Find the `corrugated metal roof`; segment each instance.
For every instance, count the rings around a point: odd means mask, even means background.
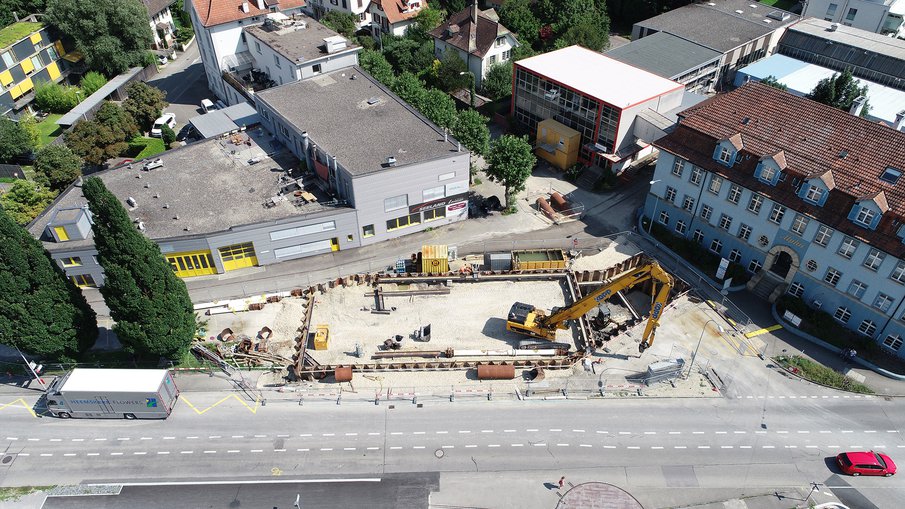
[[[825,40],[847,45],[863,50],[869,51],[899,59],[905,61],[905,41],[898,39],[839,24],[835,30],[829,30],[834,23],[815,18],[807,18],[787,28],[791,32],[799,32],[811,35]]]

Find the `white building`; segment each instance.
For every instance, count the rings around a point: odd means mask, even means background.
[[[464,10],[450,16],[447,21],[436,28],[431,32],[434,42],[435,55],[441,60],[448,49],[457,52],[475,78],[475,84],[478,88],[483,78],[494,64],[506,62],[512,58],[512,52],[519,44],[514,35],[505,27],[499,23],[499,18],[493,9],[481,10],[474,4]]]
[[[142,0],[148,12],[149,22],[154,38],[153,49],[165,49],[171,47],[175,39],[175,27],[170,7],[176,0]]]
[[[803,12],[803,17],[812,17],[886,35],[905,38],[905,25],[902,20],[905,15],[905,0],[806,0]]]
[[[305,0],[281,0],[277,3],[263,0],[191,0],[186,2],[194,27],[209,88],[218,98],[229,104],[236,104],[247,99],[227,84],[223,78],[222,72],[238,65],[252,62],[243,28],[250,25],[262,24],[268,13],[282,13],[289,16],[300,13],[305,5]]]
[[[377,37],[381,33],[397,36],[404,36],[409,27],[413,24],[418,14],[429,5],[425,0],[371,0],[367,9],[368,17],[371,22],[372,33]]]
[[[358,18],[357,26],[360,27],[369,20],[367,12],[369,6],[370,0],[310,0],[308,7],[313,13],[315,18],[319,19],[330,11],[337,11],[356,15]]]

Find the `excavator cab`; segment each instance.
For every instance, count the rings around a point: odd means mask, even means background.
[[[555,339],[555,328],[550,335],[546,330],[539,326],[539,321],[546,317],[546,313],[530,304],[515,302],[512,306],[507,316],[507,330],[521,334],[536,337],[552,340]]]

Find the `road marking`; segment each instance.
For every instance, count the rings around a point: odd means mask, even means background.
[[[290,479],[285,479],[245,480],[215,481],[183,481],[161,482],[149,482],[119,483],[119,485],[136,487],[145,486],[171,486],[194,485],[224,485],[247,484],[286,484],[315,483],[319,484],[328,483],[370,482],[381,482],[381,478],[357,478],[315,479]],[[85,486],[109,486],[106,484],[85,484]]]
[[[140,451],[136,451],[138,452],[133,452],[133,455],[146,455],[147,453],[148,452]]]
[[[458,433],[461,434],[467,434],[472,432],[468,430],[467,430],[459,430]]]
[[[65,457],[71,457],[76,456],[76,453],[66,453],[62,455]]]
[[[745,434],[748,432],[744,431],[735,431],[732,433],[737,434]]]
[[[152,437],[140,437],[140,440],[152,440]],[[218,436],[217,438],[219,438]]]
[[[170,436],[168,437],[166,436],[162,438],[165,440],[174,440],[175,438],[176,437]]]
[[[785,445],[787,446],[783,446],[788,449],[794,449],[798,447],[794,445]]]
[[[775,433],[780,434],[788,434],[788,431],[778,431]]]
[[[378,432],[370,432],[369,431],[368,436],[378,436],[381,434]]]
[[[573,429],[572,432],[583,433],[586,431],[582,429]]]
[[[641,448],[638,446],[627,446],[626,449],[637,450]]]
[[[267,436],[268,435],[260,434],[255,434],[254,437],[257,438],[266,438]]]
[[[651,449],[654,450],[660,450],[665,448],[661,446],[660,446],[652,446]]]
[[[321,448],[320,451],[331,451],[334,449],[332,448]],[[255,452],[254,450],[251,452]]]
[[[300,448],[296,450],[298,451],[296,452],[307,452],[311,450],[307,448]]]
[[[39,455],[42,457],[51,457],[54,455],[51,453],[43,453]],[[123,453],[118,453],[121,454]]]
[[[700,431],[693,431],[692,434],[703,434],[706,432]]]
[[[51,439],[48,441],[53,442],[60,442],[63,440],[61,439]]]
[[[513,443],[515,444],[510,444],[511,447],[522,447],[525,445],[521,443]]]
[[[230,453],[238,453],[241,451],[239,450],[228,450],[225,452]]]
[[[740,449],[750,449],[753,447],[751,446],[739,446]]]
[[[186,439],[197,439],[200,437],[196,436],[187,436]]]
[[[219,435],[212,435],[207,437],[210,439],[218,439],[223,438]],[[287,438],[290,436],[288,435],[278,435],[278,437],[282,437]]]
[[[166,455],[170,454],[169,451],[158,451],[157,454],[160,455]]]
[[[594,447],[590,444],[580,444],[579,447],[587,447],[589,448]]]
[[[516,430],[510,429],[506,429],[502,431],[505,433],[512,433],[516,432]]]
[[[17,456],[22,456],[26,457],[31,455],[28,453],[18,453]]]
[[[687,446],[675,446],[672,448],[677,449],[687,449]]]
[[[832,432],[828,430],[820,430],[819,433],[822,434],[831,434]]]
[[[898,430],[887,430],[887,433],[898,433]]]
[[[31,441],[40,441],[40,439],[36,438],[29,438],[26,440]]]
[[[401,432],[391,432],[390,435],[403,435],[403,433]]]
[[[109,454],[112,456],[120,456],[124,454],[121,452],[116,452]],[[44,456],[43,453],[42,456]]]
[[[876,430],[865,430],[864,433],[876,433]]]
[[[398,446],[397,446],[393,446],[389,448],[392,450],[398,450],[403,448]]]
[[[190,451],[192,450],[188,451],[180,451],[180,454],[193,454],[194,451]],[[254,452],[256,451],[251,451]]]
[[[425,446],[413,446],[413,449],[425,449]]]
[[[544,447],[548,444],[544,443],[536,443],[531,445],[539,447]]]
[[[481,430],[481,433],[492,433],[495,431],[493,430]],[[556,431],[560,431],[562,430],[558,430]],[[552,430],[551,430],[549,431],[554,431]]]
[[[344,451],[354,451],[357,449],[355,448],[343,448]]]
[[[809,445],[805,446],[805,448],[818,448],[818,446],[814,445]]]
[[[490,444],[486,447],[491,448],[497,448],[501,446],[498,444]]]
[[[727,445],[729,446],[725,445],[720,447],[722,448],[720,449],[733,449],[734,447],[735,446]]]
[[[608,434],[608,431],[605,431],[599,430],[595,432],[598,434]]]
[[[750,339],[750,338],[770,332],[783,328],[782,325],[778,324],[750,332],[744,334],[745,337]]]
[[[847,433],[853,433],[853,431],[851,430],[843,430],[840,432],[844,434]]]
[[[282,449],[274,449],[274,452],[286,452],[286,449],[284,448],[280,448]]]
[[[615,449],[616,447],[617,446],[609,445],[604,445],[603,448],[608,449]]]
[[[702,445],[701,446],[697,446],[698,449],[710,449],[710,446]]]
[[[117,438],[117,441],[128,441],[132,439],[128,437],[123,437],[125,438]]]
[[[770,445],[766,445],[761,447],[764,449],[773,449],[776,447],[771,445]]]
[[[561,447],[567,447],[570,445],[567,443],[557,443],[556,446]]]
[[[807,434],[811,432],[809,431],[804,430],[801,430],[797,431],[797,433],[802,434]]]
[[[465,448],[476,448],[477,446],[478,445],[473,445],[473,444],[471,445],[465,445]]]
[[[719,435],[722,434],[727,434],[727,431],[717,431],[714,433]]]
[[[625,431],[621,431],[617,434],[622,435],[627,435],[631,434],[631,432]]]
[[[193,404],[183,395],[181,399],[198,415],[202,415],[217,406],[225,402],[230,399],[234,399],[253,414],[255,415],[260,405],[260,400],[256,399],[253,406],[250,405],[244,401],[235,394],[230,394],[204,409],[199,409]]]
[[[679,431],[678,431],[671,431],[667,433],[670,435],[678,435],[683,433]]]
[[[379,447],[368,447],[367,450],[379,450]]]
[[[313,435],[309,433],[305,433],[307,434],[301,434],[298,436],[303,437],[310,437]]]
[[[437,431],[434,433],[439,434],[448,434],[448,431]]]
[[[322,436],[326,437],[330,437],[335,436],[335,433],[323,433]]]
[[[413,432],[413,435],[423,435],[427,432],[421,431],[416,431],[418,432]]]
[[[886,446],[884,445],[877,445],[873,446],[873,448],[886,448]]]
[[[230,437],[232,438],[244,438],[244,435],[234,435],[232,436]]]
[[[552,428],[548,430],[550,431],[548,432],[560,432],[563,430],[561,429],[556,428]]]
[[[644,432],[644,435],[656,435],[657,433],[653,431],[648,431]]]
[[[264,451],[261,449],[253,449],[249,451],[253,453],[260,453]]]
[[[15,441],[19,439],[16,437],[6,437],[6,441],[7,440]]]
[[[452,449],[456,446],[450,445],[443,445],[442,444],[441,449]]]
[[[755,431],[755,434],[765,434],[768,432],[766,431]]]
[[[831,448],[838,448],[841,446],[835,445],[829,445],[826,447]]]

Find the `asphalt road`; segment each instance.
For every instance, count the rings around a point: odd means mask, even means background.
[[[167,92],[166,100],[171,104],[164,110],[176,114],[177,125],[176,132],[193,117],[202,113],[200,105],[202,98],[214,98],[207,87],[207,83],[197,44],[193,44],[186,52],[180,54],[178,59],[169,63],[147,83]]]
[[[26,412],[3,412],[6,455],[0,468],[0,484],[9,485],[236,480],[240,479],[304,479],[342,476],[377,477],[393,474],[440,472],[441,476],[478,472],[535,479],[532,489],[538,490],[549,472],[577,473],[626,488],[645,502],[644,497],[666,497],[678,487],[707,492],[715,490],[770,491],[805,487],[814,481],[837,487],[832,457],[842,450],[883,449],[894,457],[905,448],[905,409],[883,398],[774,400],[766,428],[762,427],[762,403],[756,400],[660,400],[560,401],[482,404],[456,403],[424,406],[327,406],[267,405],[254,413],[235,401],[211,407],[223,394],[191,394],[193,405],[204,413],[190,412],[184,402],[168,421],[107,421],[34,419]],[[905,500],[905,482],[896,478],[847,478],[852,487],[878,508],[897,507],[897,500]],[[548,507],[527,490],[517,490],[514,507]],[[454,502],[480,495],[480,491],[448,493],[439,493]],[[666,505],[661,499],[646,500],[651,508]]]

